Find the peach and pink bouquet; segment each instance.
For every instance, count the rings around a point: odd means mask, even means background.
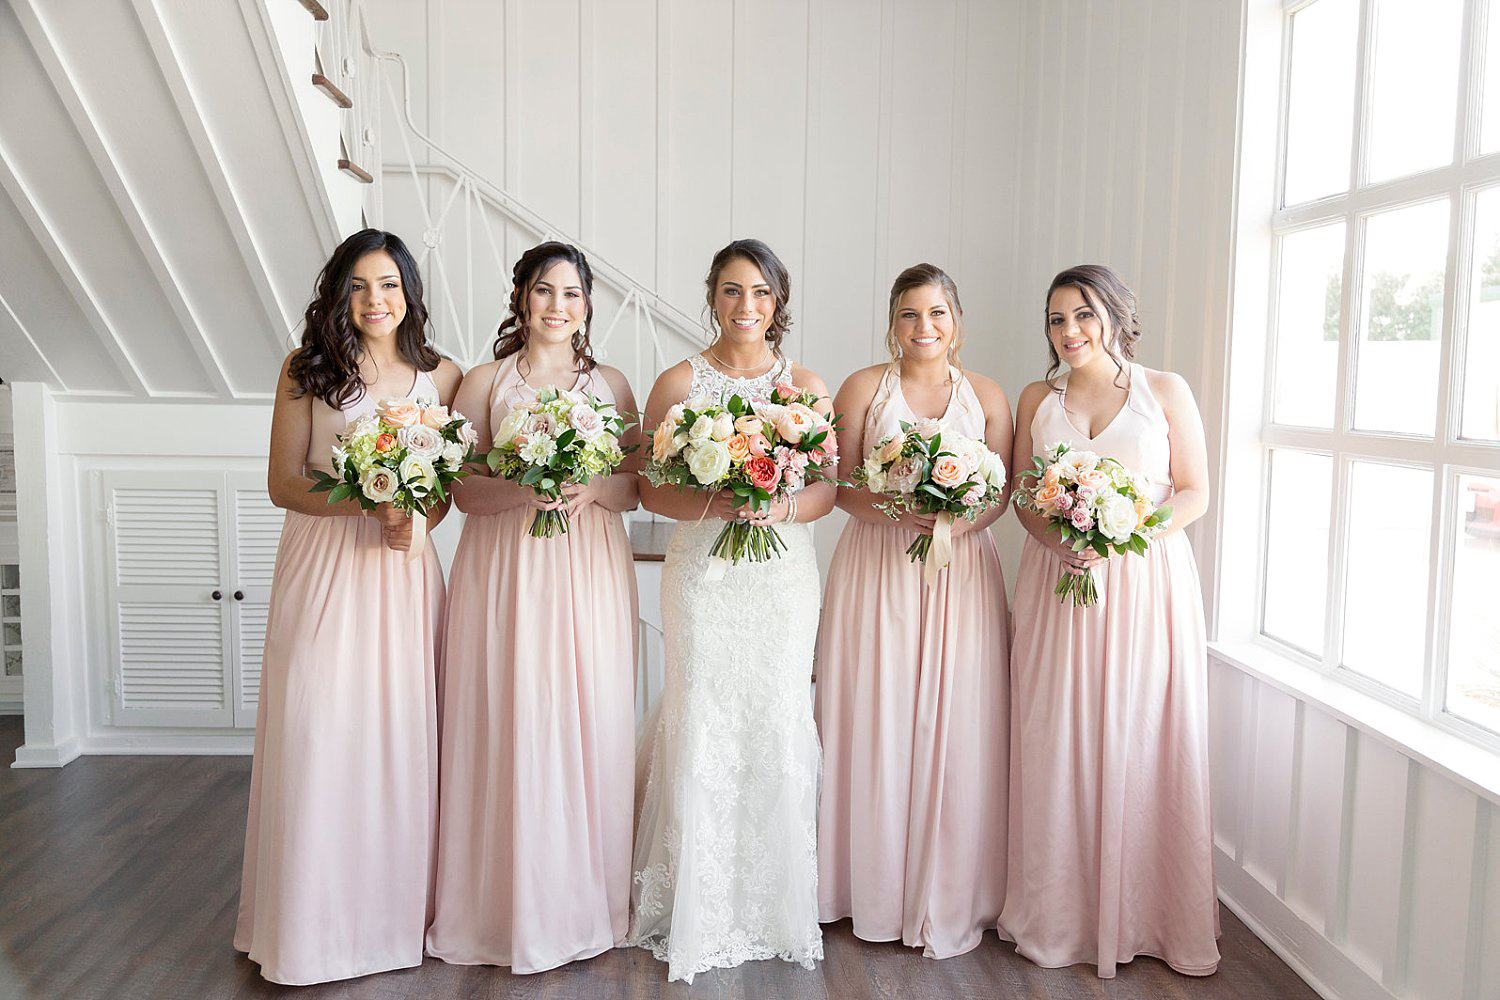
[[[1145,554],[1150,542],[1165,529],[1173,513],[1170,505],[1156,505],[1151,499],[1151,483],[1115,459],[1072,448],[1065,442],[1047,446],[1044,455],[1033,457],[1032,468],[1020,474],[1019,479],[1034,481],[1030,486],[1018,485],[1013,497],[1018,507],[1047,517],[1049,530],[1056,529],[1076,553],[1091,549],[1103,558],[1126,553]],[[1077,606],[1090,607],[1098,602],[1099,593],[1092,569],[1079,573],[1066,570],[1055,586],[1055,594]]]
[[[425,541],[425,514],[432,506],[447,499],[449,487],[467,473],[463,466],[473,457],[477,436],[468,418],[430,400],[397,398],[379,401],[373,414],[367,414],[350,422],[332,450],[332,474],[314,469],[312,492],[329,492],[328,503],[354,498],[366,511],[387,502],[413,516],[413,539],[407,560],[416,559]]]
[[[776,385],[767,399],[746,400],[737,394],[722,404],[696,397],[674,405],[654,430],[651,456],[644,473],[653,485],[671,485],[708,492],[730,490],[736,507],[748,506],[751,511],[763,511],[779,500],[793,497],[812,481],[838,482],[823,467],[836,463],[836,422],[813,409],[818,397],[785,381]],[[773,527],[729,521],[711,548],[711,557],[729,562],[770,560],[784,552],[784,543]],[[714,562],[713,568],[722,572],[723,564]]]
[[[936,514],[933,534],[919,534],[906,551],[912,561],[922,561],[928,584],[934,583],[940,571],[950,563],[952,555],[952,525],[957,517],[972,521],[987,509],[1005,502],[1006,471],[1003,460],[983,443],[945,429],[939,421],[930,419],[911,423],[901,421],[901,431],[878,440],[854,474],[856,482],[886,499],[873,505],[896,521],[905,513]]]
[[[601,401],[591,393],[548,386],[538,389],[534,400],[516,404],[500,422],[486,460],[492,472],[531,488],[540,496],[550,500],[561,499],[565,485],[588,483],[592,478],[612,474],[626,456],[619,439],[630,425],[611,402]],[[529,529],[533,538],[548,538],[568,532],[569,519],[565,509],[538,510]]]

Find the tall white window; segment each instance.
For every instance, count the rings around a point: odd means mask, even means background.
[[[1314,0],[1286,5],[1282,78],[1281,154],[1273,228],[1266,396],[1261,437],[1266,475],[1259,631],[1291,655],[1359,688],[1481,742],[1500,745],[1500,0]]]

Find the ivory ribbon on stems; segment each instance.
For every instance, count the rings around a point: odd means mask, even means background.
[[[728,561],[717,555],[711,555],[703,577],[704,583],[715,583],[721,581],[725,576],[729,565]],[[714,499],[714,493],[710,492],[708,496],[708,501],[705,506],[697,521],[700,522],[706,517]]]
[[[952,534],[953,516],[947,512],[941,512],[936,517],[933,529],[932,544],[924,564],[924,579],[929,586],[935,586],[940,572],[950,564],[953,552]]]
[[[427,535],[427,519],[425,513],[418,511],[413,511],[408,514],[412,521],[412,534],[411,543],[403,562],[409,564],[420,557],[425,546]]]

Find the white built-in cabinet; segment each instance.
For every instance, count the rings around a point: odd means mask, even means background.
[[[160,471],[98,471],[106,526],[106,575],[104,599],[108,628],[110,723],[119,726],[254,728],[270,585],[284,514],[269,502],[263,473],[192,470]]]

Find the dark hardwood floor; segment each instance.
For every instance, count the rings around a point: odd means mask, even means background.
[[[981,997],[1237,1000],[1316,1000],[1316,995],[1226,910],[1223,914],[1222,964],[1216,976],[1201,980],[1180,976],[1155,959],[1137,959],[1112,982],[1098,980],[1089,966],[1050,971],[1035,967],[991,935],[973,953],[939,962],[896,944],[868,944],[853,937],[847,921],[825,928],[826,960],[812,973],[780,962],[760,962],[697,977],[693,987],[665,983],[665,967],[640,950],[620,950],[549,973],[521,978],[495,968],[449,966],[429,958],[422,967],[318,987],[282,988],[259,979],[256,966],[231,949],[250,770],[249,757],[85,757],[60,770],[13,770],[7,766],[23,737],[19,718],[0,716],[0,997],[4,1000],[187,1000],[294,995],[300,998],[606,998],[709,997],[778,1000],[877,998],[916,1000]]]

